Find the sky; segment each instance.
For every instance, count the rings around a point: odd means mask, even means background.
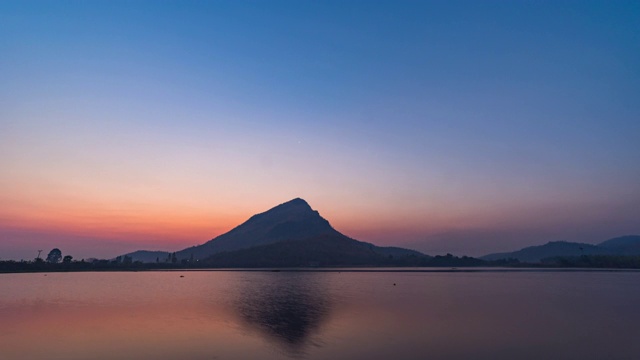
[[[76,258],[111,257],[139,249],[174,251],[204,242],[235,227],[254,214],[300,196],[345,235],[380,245],[406,246],[431,254],[451,253],[476,256],[559,240],[596,243],[618,235],[640,234],[640,2],[628,1],[19,1],[0,1],[0,259],[30,259],[55,247]]]

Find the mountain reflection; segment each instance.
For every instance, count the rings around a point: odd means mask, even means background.
[[[328,317],[331,309],[331,301],[328,294],[327,277],[321,273],[265,273],[247,280],[243,284],[234,303],[242,322],[265,337],[269,341],[278,345],[288,354],[294,356],[304,355],[307,346],[313,343],[313,335],[318,334],[321,326]]]

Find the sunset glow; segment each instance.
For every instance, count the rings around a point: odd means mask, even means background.
[[[338,230],[353,238],[382,245],[408,246],[425,252],[476,255],[559,239],[594,243],[615,236],[640,233],[640,87],[639,58],[640,8],[632,2],[563,3],[511,2],[384,2],[344,4],[340,2],[212,2],[4,1],[0,3],[0,159],[0,259],[34,259],[38,250],[56,247],[75,258],[112,257],[140,249],[175,251],[204,242],[229,230],[255,214],[296,197],[303,198]]]

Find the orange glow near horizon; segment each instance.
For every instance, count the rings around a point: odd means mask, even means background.
[[[238,226],[253,215],[267,210],[294,197],[290,196],[281,200],[273,200],[278,195],[256,198],[252,201],[231,201],[223,196],[216,202],[195,196],[169,199],[161,194],[156,198],[141,196],[146,202],[129,200],[121,194],[110,199],[108,194],[103,192],[96,196],[79,193],[70,196],[68,191],[46,194],[15,192],[0,199],[9,206],[0,208],[0,234],[6,241],[7,248],[23,248],[24,252],[15,258],[31,257],[35,249],[56,246],[77,257],[110,257],[137,250],[156,250],[175,251],[203,243]],[[384,246],[413,246],[418,242],[443,236],[458,239],[466,233],[470,241],[480,235],[491,237],[492,229],[500,228],[510,233],[508,237],[519,237],[518,233],[541,231],[552,226],[575,223],[581,218],[598,216],[593,209],[604,211],[602,206],[585,207],[581,212],[568,212],[563,207],[520,210],[496,207],[479,211],[475,208],[465,208],[455,206],[411,207],[399,202],[385,204],[379,199],[373,198],[348,204],[338,203],[331,197],[314,196],[304,199],[339,231],[350,237]],[[44,245],[45,237],[52,240]],[[607,209],[612,214],[616,209]]]
[[[136,241],[153,238],[160,242],[164,240],[173,243],[183,241],[186,246],[194,245],[228,231],[246,221],[251,215],[266,211],[279,203],[260,206],[259,202],[267,204],[270,200],[258,201],[252,207],[249,203],[225,206],[218,203],[216,207],[195,203],[162,205],[160,200],[149,204],[142,204],[110,202],[98,203],[94,201],[79,200],[74,202],[55,199],[55,201],[25,202],[16,202],[11,206],[0,210],[0,228],[72,234],[85,236],[98,234],[102,237],[124,240]],[[331,204],[320,201],[320,206],[316,206],[310,200],[310,206],[328,220],[336,229],[354,237],[374,235],[388,235],[414,231],[417,227],[422,230],[449,228],[463,223],[462,219],[435,213],[427,215],[423,213],[405,214],[399,218],[397,209],[395,217],[370,207],[362,206],[355,209],[330,209]]]
[[[0,214],[0,227],[11,229],[17,229],[63,233],[86,236],[99,234],[101,237],[133,241],[153,238],[160,242],[167,239],[173,242],[182,238],[185,245],[194,245],[193,240],[205,241],[236,226],[243,221],[242,217],[222,214],[213,215],[193,212],[152,209],[125,210],[117,212],[103,209],[93,209],[93,211],[83,211],[79,209],[67,209],[57,212],[40,212],[30,215],[26,213]]]
[[[598,199],[580,202],[576,210],[576,200],[557,197],[544,197],[526,201],[509,197],[501,198],[468,187],[457,192],[450,190],[436,191],[436,184],[417,191],[415,187],[390,187],[392,194],[378,192],[375,186],[359,176],[358,183],[342,185],[338,179],[328,178],[328,185],[299,178],[296,185],[282,177],[269,178],[259,187],[253,186],[256,177],[249,173],[234,183],[233,178],[189,171],[185,168],[158,178],[161,171],[135,175],[129,172],[119,178],[120,169],[104,177],[97,173],[84,174],[80,170],[39,173],[32,169],[29,173],[9,172],[0,177],[0,237],[3,245],[2,258],[33,258],[36,250],[57,247],[77,258],[92,257],[112,257],[136,250],[154,250],[175,251],[203,243],[238,226],[250,217],[296,197],[302,197],[340,232],[355,239],[385,246],[406,246],[429,253],[437,239],[437,249],[478,256],[497,249],[498,239],[524,239],[522,234],[537,234],[541,241],[562,239],[601,240],[628,232],[633,234],[633,201],[624,207],[608,204]],[[618,218],[619,224],[600,226],[604,231],[598,232],[597,218]],[[456,242],[467,238],[464,248],[442,245],[447,237]],[[484,236],[484,243],[474,242],[480,235]],[[591,228],[579,225],[591,220]]]

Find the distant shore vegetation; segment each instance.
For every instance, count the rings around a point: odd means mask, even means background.
[[[22,260],[18,261],[12,260],[0,261],[0,273],[45,272],[117,271],[185,270],[196,269],[200,270],[213,269],[273,269],[277,268],[300,269],[363,268],[405,268],[409,267],[444,268],[504,267],[511,268],[576,268],[619,269],[640,269],[640,256],[587,255],[566,257],[556,257],[544,259],[538,263],[530,263],[522,262],[516,259],[505,259],[489,261],[466,256],[459,257],[449,254],[440,256],[426,257],[413,256],[393,257],[373,263],[349,264],[342,264],[314,262],[305,265],[295,264],[261,262],[257,261],[249,263],[234,263],[227,261],[201,261],[190,259],[176,261],[175,257],[153,263],[144,263],[140,261],[132,261],[132,257],[124,256],[113,259],[86,259],[76,260],[70,255],[62,256],[60,250],[54,248],[45,259],[39,257],[31,261]]]

